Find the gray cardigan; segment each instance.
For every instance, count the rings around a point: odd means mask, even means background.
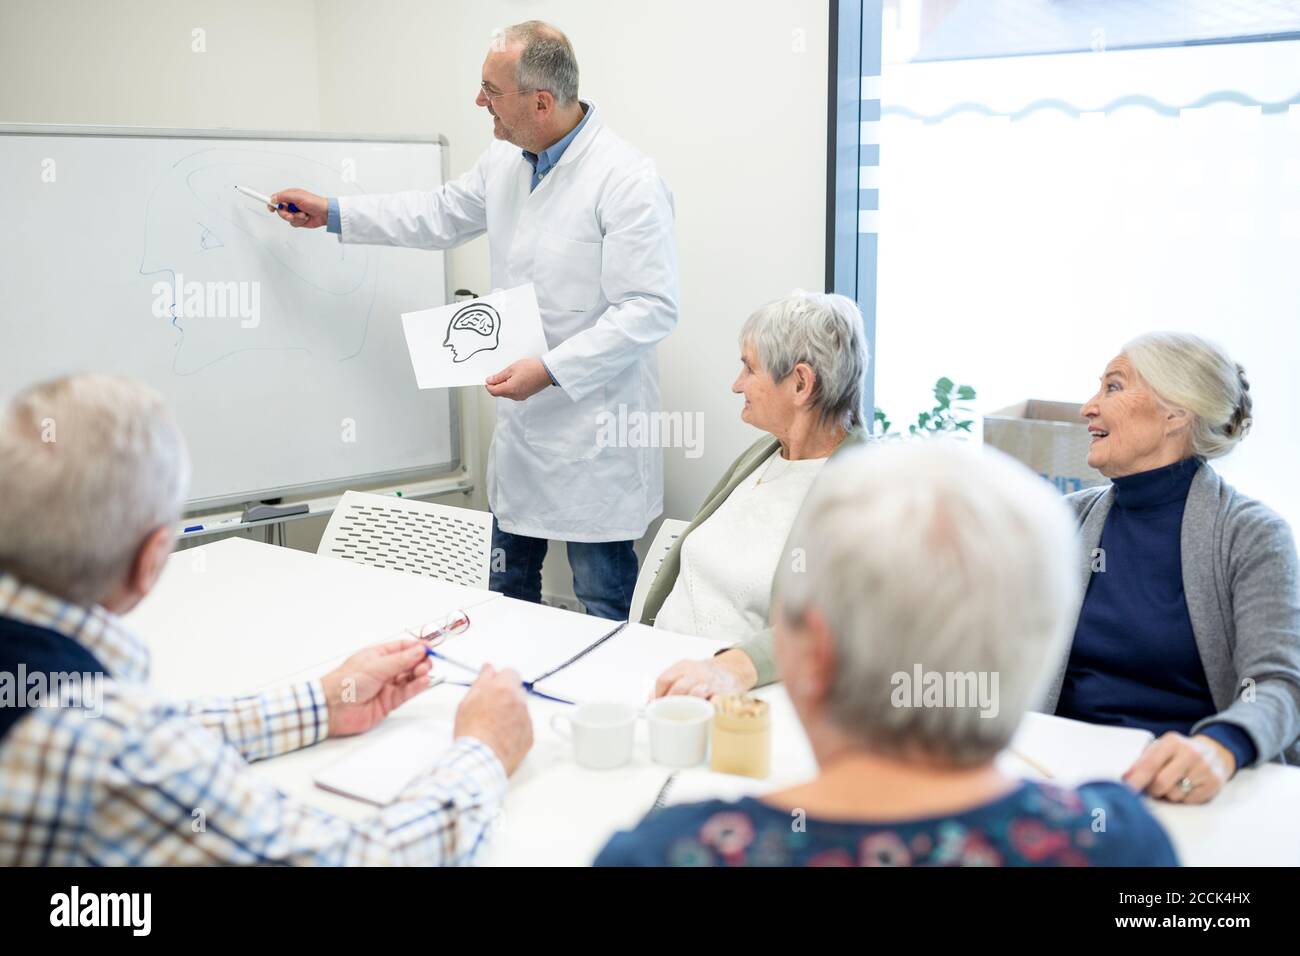
[[[1184,593],[1195,639],[1217,713],[1195,724],[1193,734],[1213,720],[1238,726],[1248,734],[1256,748],[1259,762],[1273,760],[1300,765],[1300,587],[1296,546],[1288,522],[1260,502],[1241,495],[1204,462],[1191,482],[1181,528],[1181,550]],[[1085,489],[1067,496],[1080,522],[1083,551],[1080,572],[1085,593],[1106,518],[1114,498],[1113,485]],[[1068,664],[1068,652],[1061,660],[1041,710],[1054,713]]]

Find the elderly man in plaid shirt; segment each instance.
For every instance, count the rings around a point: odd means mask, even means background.
[[[472,862],[499,807],[508,779],[532,744],[532,729],[518,674],[486,668],[457,709],[453,748],[394,803],[363,823],[349,822],[291,800],[247,765],[327,738],[364,732],[427,686],[430,665],[421,644],[402,640],[363,649],[325,677],[252,696],[173,703],[148,689],[148,649],[118,620],[153,588],[170,551],[189,475],[183,438],[158,395],[131,382],[100,376],[77,376],[34,387],[0,411],[0,865],[319,864],[437,864]],[[60,675],[42,700],[29,700],[33,675]],[[78,683],[69,675],[96,675]]]

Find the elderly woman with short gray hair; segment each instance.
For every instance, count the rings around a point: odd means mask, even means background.
[[[840,295],[799,292],[761,307],[748,318],[739,333],[742,369],[731,389],[745,398],[741,419],[767,432],[737,459],[711,491],[696,516],[674,544],[652,582],[641,622],[681,633],[736,639],[738,645],[707,661],[683,661],[668,669],[657,681],[656,694],[695,694],[705,696],[739,690],[769,679],[773,669],[768,622],[772,581],[790,525],[812,482],[828,458],[839,449],[866,441],[863,385],[868,363],[861,312],[852,300]]]
[[[1251,428],[1252,402],[1244,369],[1216,344],[1188,333],[1158,332],[1132,339],[1104,369],[1099,390],[1083,408],[1092,438],[1087,462],[1113,482],[1069,495],[1082,527],[1085,591],[1069,653],[1049,689],[1044,710],[1084,721],[1148,729],[1159,737],[1125,775],[1129,783],[1156,798],[1200,804],[1213,798],[1237,769],[1262,761],[1300,762],[1300,598],[1297,588],[1297,552],[1290,528],[1278,514],[1228,485],[1207,462],[1230,452]]]
[[[807,555],[802,569],[783,562],[777,577],[774,645],[777,667],[819,767],[815,780],[761,797],[680,805],[655,811],[631,831],[615,835],[596,860],[597,865],[1176,865],[1170,840],[1131,790],[1115,782],[1070,789],[1006,777],[995,764],[1064,648],[1079,586],[1071,558],[1076,541],[1068,510],[1045,482],[999,452],[939,440],[848,451],[826,466],[798,515],[788,541]],[[952,677],[975,677],[976,693],[930,693],[933,674],[944,688],[959,686]],[[1093,827],[1100,811],[1107,826]]]

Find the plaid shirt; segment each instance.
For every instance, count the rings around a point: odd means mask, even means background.
[[[342,864],[347,865],[471,863],[484,843],[505,793],[506,777],[499,761],[485,743],[460,737],[437,766],[411,784],[398,801],[358,824],[293,801],[246,764],[314,744],[328,736],[328,711],[320,681],[309,681],[245,697],[201,699],[187,705],[168,702],[146,687],[150,656],[143,642],[103,608],[84,610],[0,573],[0,616],[69,636],[95,655],[106,669],[101,700],[72,706],[32,706],[0,742],[0,865]]]

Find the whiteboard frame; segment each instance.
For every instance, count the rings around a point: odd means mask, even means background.
[[[0,137],[12,135],[65,136],[100,136],[126,138],[288,140],[292,141],[424,144],[440,146],[441,183],[446,184],[449,174],[449,142],[443,134],[366,134],[341,132],[287,131],[221,128],[139,127],[65,124],[0,124]],[[214,509],[234,504],[319,495],[360,483],[374,485],[410,483],[415,480],[449,476],[462,471],[472,484],[471,467],[465,463],[461,417],[462,403],[457,390],[449,389],[450,444],[453,457],[446,467],[405,469],[356,475],[343,481],[328,480],[187,501],[184,506],[185,513]],[[449,256],[443,254],[444,292],[449,302],[454,300],[449,268]]]

